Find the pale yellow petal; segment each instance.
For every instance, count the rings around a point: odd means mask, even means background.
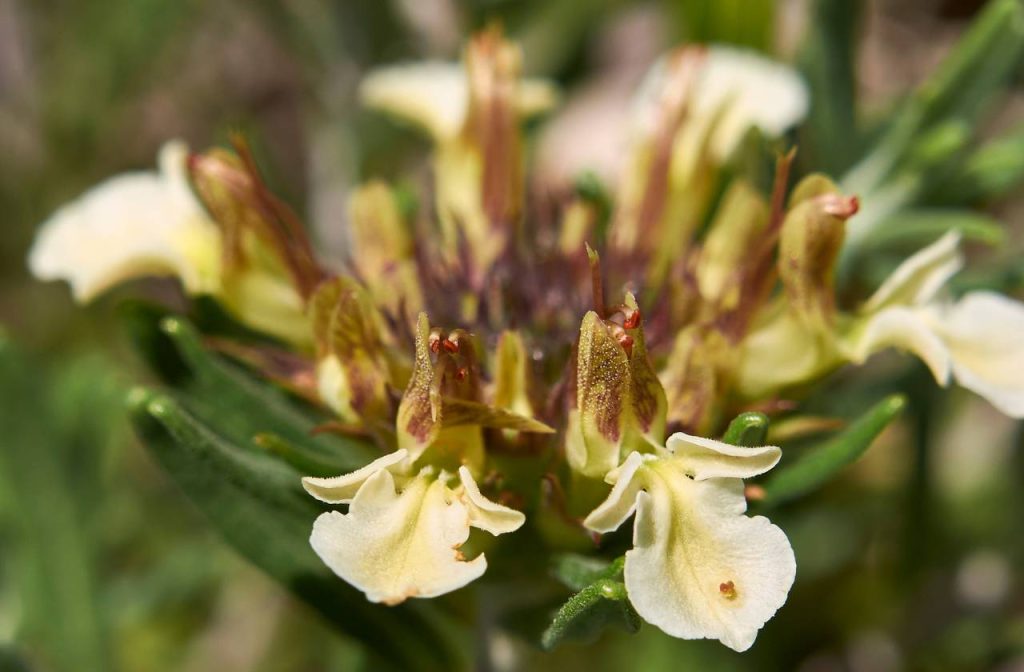
[[[381,457],[367,465],[351,473],[329,478],[306,477],[302,479],[303,486],[310,495],[322,501],[332,503],[346,503],[350,502],[365,482],[379,471],[389,471],[401,473],[408,470],[408,450],[402,449]]]
[[[633,549],[625,555],[625,581],[630,600],[642,618],[673,636],[688,639],[713,638],[738,651],[749,649],[761,627],[784,603],[795,576],[795,557],[785,533],[762,516],[746,517],[742,481],[735,479],[689,480],[675,461],[660,461],[645,469],[647,489],[638,493]]]
[[[607,474],[606,481],[615,484],[605,501],[590,513],[584,521],[584,526],[596,532],[607,533],[616,529],[633,514],[636,505],[637,495],[643,487],[643,481],[635,476],[644,464],[645,458],[640,453],[632,452],[622,465]]]
[[[886,306],[901,305],[919,305],[931,300],[944,285],[950,277],[959,271],[963,264],[963,257],[959,250],[960,233],[951,231],[932,244],[924,248],[905,260],[883,283],[863,306],[860,312],[868,314],[877,312]]]
[[[937,328],[949,350],[952,361],[952,371],[958,383],[982,396],[1004,413],[1015,418],[1024,417],[1024,304],[992,292],[973,292],[965,296],[937,320]]]
[[[774,446],[752,447],[736,446],[712,439],[693,436],[680,432],[669,436],[665,448],[675,456],[687,475],[699,481],[711,478],[748,478],[766,472],[775,466],[781,457],[781,450]]]
[[[434,597],[460,588],[482,575],[486,569],[486,559],[481,555],[470,561],[464,560],[459,549],[469,536],[469,510],[441,480],[423,473],[398,488],[390,471],[383,468],[367,479],[356,494],[346,514],[334,511],[323,514],[316,520],[310,540],[315,551],[338,576],[364,592],[370,601],[397,604],[411,597]]]
[[[887,348],[896,348],[911,352],[925,362],[940,385],[948,385],[951,364],[949,351],[945,343],[936,333],[928,317],[929,309],[920,308],[890,307],[868,318],[843,340],[851,362],[859,364],[865,362],[871,355]]]
[[[137,172],[110,178],[63,207],[41,226],[29,255],[29,267],[35,276],[43,280],[64,279],[70,283],[76,300],[86,302],[119,283],[145,276],[168,275],[179,277],[188,293],[214,293],[219,285],[221,243],[219,231],[189,191],[185,175],[185,149],[179,143],[170,143],[161,154],[162,172]]]
[[[498,535],[515,531],[525,523],[525,517],[523,513],[514,509],[495,503],[482,495],[467,466],[462,466],[459,470],[459,475],[463,488],[463,501],[469,512],[470,524],[474,527],[484,530],[493,535]]]

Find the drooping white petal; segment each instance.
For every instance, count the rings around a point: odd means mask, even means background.
[[[460,481],[463,487],[463,502],[468,509],[471,525],[495,535],[513,532],[523,525],[525,521],[525,515],[519,511],[496,503],[483,496],[466,465],[459,468]]]
[[[464,503],[440,480],[428,474],[421,474],[407,481],[399,488],[392,473],[386,469],[380,469],[366,480],[358,490],[346,514],[335,511],[322,514],[315,522],[310,541],[317,554],[340,577],[365,593],[369,601],[397,604],[411,597],[433,597],[458,589],[482,575],[488,565],[483,555],[466,562],[458,549],[469,538],[470,514]]]
[[[949,348],[936,333],[929,318],[930,308],[910,308],[897,306],[883,309],[878,313],[866,318],[866,323],[845,340],[845,348],[851,361],[860,365],[872,355],[886,348],[894,347],[911,352],[925,362],[940,385],[948,385],[951,368]]]
[[[645,468],[646,490],[637,493],[637,512],[634,530],[634,548],[625,555],[625,582],[631,603],[645,620],[673,636],[688,639],[715,638],[736,651],[750,648],[760,628],[784,603],[795,576],[795,555],[784,533],[764,517],[746,517],[742,481],[735,479],[689,480],[676,460],[661,460]]]
[[[695,137],[689,146],[698,146],[700,137],[710,130],[713,134],[710,143],[711,150],[718,161],[725,161],[750,128],[757,127],[770,138],[780,135],[805,117],[809,106],[809,94],[805,84],[797,72],[788,66],[769,60],[751,51],[716,45],[707,49],[696,89],[692,95],[687,124],[687,132]],[[661,59],[651,70],[638,92],[634,116],[637,132],[648,135],[656,124],[657,103],[667,72],[666,59]]]
[[[711,478],[748,478],[766,472],[775,466],[781,457],[781,450],[776,446],[748,447],[736,446],[712,439],[693,436],[680,432],[670,436],[666,443],[667,450],[677,457],[680,465],[685,469],[687,475],[699,481]]]
[[[179,277],[188,293],[213,293],[219,288],[221,244],[219,231],[190,192],[185,174],[186,148],[175,141],[165,146],[160,157],[162,171],[129,173],[109,179],[60,209],[41,226],[29,255],[29,266],[34,275],[43,280],[63,279],[70,282],[76,301],[88,301],[120,282],[148,275],[171,275]]]
[[[464,66],[458,63],[428,61],[394,65],[372,70],[360,85],[360,98],[364,104],[420,126],[439,142],[453,139],[462,131],[468,111],[469,98],[468,83]],[[554,105],[557,95],[553,84],[543,80],[523,80],[518,87],[517,108],[525,118],[549,109]]]
[[[637,495],[643,487],[643,481],[635,476],[645,462],[645,456],[633,451],[620,466],[607,474],[605,480],[614,486],[605,501],[590,513],[584,521],[585,527],[599,533],[607,533],[616,529],[633,514],[636,506]]]
[[[303,486],[308,493],[319,500],[330,503],[347,503],[352,500],[365,482],[379,471],[387,471],[401,473],[409,469],[408,456],[408,450],[400,449],[394,452],[381,457],[367,465],[351,473],[329,478],[306,477],[302,479]]]
[[[953,373],[958,383],[984,397],[1003,413],[1016,418],[1024,417],[1024,304],[992,292],[975,292],[968,294],[938,318],[936,328],[948,347],[952,362]]]
[[[921,305],[931,300],[950,278],[960,270],[963,264],[963,258],[959,249],[960,233],[951,230],[935,242],[906,259],[883,283],[863,306],[860,311],[866,314],[875,313],[887,306],[900,305]]]

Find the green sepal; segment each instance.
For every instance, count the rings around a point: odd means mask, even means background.
[[[764,445],[769,425],[769,418],[762,412],[744,412],[732,420],[723,435],[722,441],[732,445],[750,447],[755,447]]]

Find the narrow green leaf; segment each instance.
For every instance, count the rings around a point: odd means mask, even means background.
[[[314,553],[307,541],[314,519],[323,509],[301,489],[299,473],[270,455],[235,444],[186,409],[179,401],[169,395],[137,388],[128,398],[133,424],[148,449],[226,540],[239,552],[326,617],[337,628],[368,646],[380,667],[405,670],[462,669],[466,666],[446,619],[436,604],[416,603],[387,607],[372,604],[359,592],[331,573]]]
[[[903,160],[916,142],[933,125],[958,119],[972,127],[980,114],[989,107],[995,95],[1001,91],[1018,71],[1024,50],[1024,5],[1018,0],[991,0],[940,67],[914,93],[898,113],[884,136],[869,154],[842,179],[844,191],[865,195],[882,185]]]
[[[814,448],[793,464],[780,467],[763,484],[765,495],[761,503],[766,506],[772,506],[801,496],[821,486],[836,476],[841,470],[855,461],[869,448],[873,441],[901,411],[905,404],[905,399],[899,395],[893,395],[878,403],[844,431],[832,439]]]
[[[97,595],[95,544],[88,531],[95,500],[83,496],[97,492],[94,464],[100,462],[102,449],[111,436],[90,426],[92,419],[109,417],[102,393],[82,398],[76,414],[61,415],[60,400],[69,384],[77,386],[80,381],[68,380],[74,367],[63,367],[50,372],[0,335],[0,425],[5,439],[0,447],[0,479],[12,509],[9,513],[18,535],[15,550],[3,556],[16,567],[17,589],[24,606],[21,636],[48,654],[49,669],[61,672],[102,672],[110,669],[109,653]],[[0,656],[0,670],[7,658],[16,670],[12,656]]]
[[[922,245],[928,244],[950,230],[958,230],[965,239],[972,240],[995,246],[1003,243],[1007,239],[1004,227],[996,219],[968,210],[938,209],[922,209],[902,210],[887,219],[864,241],[863,249],[874,249],[891,246],[911,244]]]
[[[343,463],[332,461],[317,453],[313,453],[302,446],[294,444],[276,434],[270,433],[259,433],[253,439],[256,445],[281,459],[304,476],[327,477],[336,476],[347,472],[348,466]]]
[[[379,451],[361,439],[324,434],[313,437],[310,432],[328,419],[303,408],[286,394],[206,349],[198,332],[184,319],[167,315],[165,311],[145,304],[129,303],[123,307],[122,314],[130,335],[146,361],[165,383],[182,392],[181,399],[191,413],[207,421],[215,421],[219,430],[240,445],[249,446],[258,433],[273,433],[326,463],[340,465],[342,471],[349,471],[364,465],[379,455]]]
[[[769,419],[765,414],[758,412],[746,412],[739,415],[731,421],[722,438],[723,442],[732,445],[750,447],[763,446],[769,425]]]
[[[801,154],[812,158],[815,169],[838,175],[851,165],[859,150],[859,135],[856,123],[855,47],[862,5],[856,0],[814,0],[811,6],[809,24],[813,29],[808,30],[798,62],[811,90],[811,107],[802,133]]]
[[[1018,126],[1015,130],[1004,136],[992,140],[969,155],[952,175],[930,192],[938,202],[964,204],[997,198],[1007,195],[1024,180],[1024,126]]]
[[[629,602],[625,586],[621,579],[625,558],[619,558],[609,564],[588,561],[580,556],[564,556],[555,567],[556,575],[570,585],[584,584],[581,589],[561,606],[540,641],[545,650],[551,650],[566,640],[592,641],[607,627],[619,627],[631,633],[639,630],[642,621]]]

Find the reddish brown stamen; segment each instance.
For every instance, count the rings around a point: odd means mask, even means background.
[[[720,584],[719,589],[724,598],[729,600],[733,600],[737,597],[737,592],[733,581],[728,581]]]
[[[626,314],[623,325],[627,329],[634,329],[639,326],[641,319],[641,314],[638,308]]]

